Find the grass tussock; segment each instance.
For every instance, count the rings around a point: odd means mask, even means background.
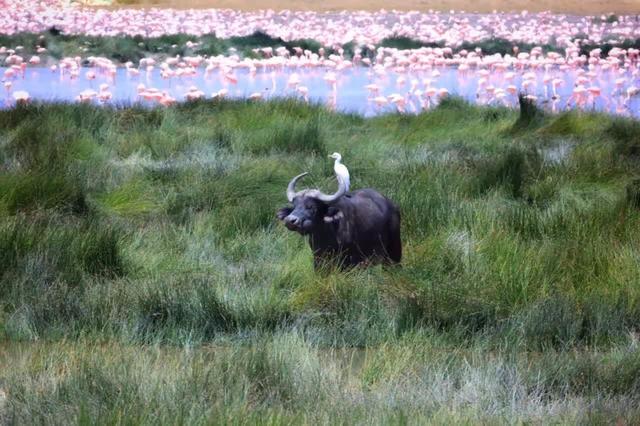
[[[528,98],[521,92],[518,97],[519,103],[519,111],[520,111],[518,119],[514,124],[512,128],[512,132],[525,131],[537,126],[541,123],[544,112],[538,107],[536,105],[534,101]]]
[[[549,117],[525,106],[519,111],[475,107],[452,97],[433,110],[416,116],[387,115],[370,119],[335,113],[288,99],[261,103],[228,100],[195,102],[158,109],[33,104],[0,111],[0,335],[12,351],[0,351],[0,418],[9,422],[126,421],[141,423],[243,418],[296,423],[381,423],[407,420],[464,423],[480,418],[489,422],[597,422],[614,414],[621,422],[637,422],[638,368],[637,332],[640,327],[640,222],[636,123],[598,114],[572,113]],[[309,170],[304,185],[334,191],[332,164],[325,155],[338,150],[351,171],[353,188],[374,187],[395,201],[402,212],[404,267],[392,271],[377,267],[315,275],[307,243],[277,224],[274,212],[286,203],[285,188],[292,176]]]

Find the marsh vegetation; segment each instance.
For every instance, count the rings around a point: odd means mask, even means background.
[[[640,125],[637,121],[576,111],[550,117],[533,107],[516,110],[476,107],[451,97],[433,110],[415,116],[394,114],[368,119],[290,100],[263,102],[221,100],[184,103],[165,109],[36,103],[0,111],[0,338],[0,422],[17,423],[300,423],[419,423],[639,422],[640,243]],[[352,188],[373,187],[396,202],[401,210],[405,258],[401,270],[358,269],[345,273],[315,274],[306,242],[276,224],[275,211],[286,202],[285,189],[291,176],[310,170],[309,182],[330,192],[336,187],[327,153],[339,151],[350,171]]]

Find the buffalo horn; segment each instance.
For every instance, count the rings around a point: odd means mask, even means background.
[[[340,179],[338,179],[338,188],[337,192],[331,195],[326,194],[316,189],[305,190],[297,192],[295,190],[295,186],[298,180],[308,174],[306,172],[294,177],[290,182],[287,188],[287,197],[290,203],[295,197],[303,194],[306,196],[314,198],[326,203],[330,203],[334,202],[344,195],[347,192],[345,183]]]
[[[306,195],[317,199],[321,201],[326,203],[330,203],[334,202],[344,195],[347,192],[345,183],[341,179],[337,179],[338,181],[338,188],[337,192],[331,195],[325,194],[318,190],[309,190]]]
[[[292,202],[296,195],[295,186],[298,180],[308,174],[307,172],[295,176],[288,185],[287,190],[287,197],[289,202]]]

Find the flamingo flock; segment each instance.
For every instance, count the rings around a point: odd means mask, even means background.
[[[351,110],[418,112],[434,107],[445,97],[454,94],[482,104],[514,106],[520,93],[553,111],[573,108],[602,110],[625,115],[640,116],[640,49],[615,47],[605,52],[599,47],[584,53],[582,44],[640,38],[640,24],[636,17],[623,16],[614,21],[605,17],[576,17],[546,13],[495,14],[475,15],[462,13],[374,12],[325,13],[281,11],[242,12],[216,9],[205,10],[137,9],[103,10],[61,5],[58,1],[0,1],[0,9],[8,11],[0,16],[0,33],[11,34],[24,31],[39,32],[54,26],[65,33],[107,36],[120,34],[154,36],[173,33],[193,34],[193,38],[184,46],[189,54],[183,56],[142,58],[139,62],[120,64],[103,57],[67,57],[55,62],[43,46],[29,46],[36,54],[23,56],[24,46],[0,46],[1,75],[5,105],[28,102],[32,98],[46,98],[46,93],[31,88],[58,84],[65,93],[55,93],[59,97],[84,102],[143,101],[151,104],[170,105],[178,101],[233,96],[257,100],[278,96],[295,96],[307,101],[323,100],[332,108],[345,109],[343,104],[358,104]],[[243,57],[232,51],[228,55],[209,56],[197,55],[198,35],[214,32],[220,37],[249,35],[258,29],[285,40],[314,39],[331,48],[331,54],[320,48],[316,53],[299,47],[255,48],[253,58]],[[537,45],[527,52],[516,48],[505,54],[485,54],[481,48],[462,49],[462,43],[485,40],[492,36]],[[442,41],[445,46],[402,49],[376,46],[384,37],[405,35],[424,42]],[[542,46],[552,39],[564,52],[545,51]],[[345,43],[354,43],[353,55],[347,56],[341,46]]]
[[[603,16],[576,16],[546,13],[510,13],[472,14],[452,11],[448,13],[433,11],[425,13],[414,11],[341,12],[283,11],[267,10],[248,12],[225,9],[180,10],[170,9],[121,9],[111,10],[79,7],[56,0],[0,0],[0,33],[9,35],[22,32],[43,32],[54,26],[66,34],[81,34],[94,36],[140,35],[150,37],[181,33],[197,36],[214,32],[219,38],[249,35],[259,30],[284,40],[313,39],[328,47],[353,42],[359,45],[377,44],[386,37],[406,36],[426,42],[443,42],[448,46],[455,47],[466,41],[472,43],[492,38],[501,38],[514,42],[544,44],[553,38],[559,46],[567,47],[581,41],[588,41],[592,43],[640,38],[637,16],[622,16],[612,23]]]

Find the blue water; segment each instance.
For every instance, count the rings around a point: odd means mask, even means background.
[[[485,92],[478,93],[478,74],[460,71],[453,67],[443,67],[422,71],[395,72],[390,70],[381,76],[374,74],[371,68],[357,67],[337,72],[337,83],[335,92],[323,77],[328,71],[318,68],[283,68],[275,69],[258,69],[254,75],[246,69],[236,69],[237,85],[226,81],[218,70],[207,74],[202,67],[195,76],[163,79],[158,68],[150,72],[142,72],[137,76],[129,76],[125,68],[119,68],[113,79],[96,69],[82,67],[79,78],[72,79],[69,75],[43,68],[28,68],[23,76],[13,79],[11,93],[0,87],[0,104],[8,108],[15,103],[12,93],[19,90],[27,91],[33,99],[43,101],[73,101],[83,90],[90,89],[98,91],[101,84],[106,83],[113,96],[111,103],[120,104],[140,101],[137,90],[139,84],[165,91],[178,101],[183,101],[190,88],[195,87],[204,92],[207,98],[222,89],[228,90],[228,97],[239,98],[246,97],[255,92],[261,92],[264,99],[287,96],[303,97],[286,84],[291,73],[298,74],[302,84],[308,88],[310,100],[327,104],[339,111],[371,116],[396,110],[395,106],[390,104],[380,107],[375,105],[365,85],[374,83],[381,87],[379,95],[385,96],[395,93],[406,96],[415,80],[418,89],[425,91],[425,81],[430,79],[432,88],[445,88],[452,94],[460,96],[472,102],[500,104],[498,100],[490,100]],[[640,95],[627,99],[626,88],[633,84],[640,87],[640,82],[631,76],[607,71],[598,73],[598,77],[592,82],[602,89],[602,96],[587,102],[580,108],[604,111],[616,114],[640,117]],[[538,96],[538,105],[556,112],[575,107],[574,102],[567,103],[570,99],[576,75],[575,70],[561,71],[556,69],[549,72],[552,77],[563,79],[565,84],[558,88],[558,97],[555,101],[551,99],[551,84],[544,88],[544,71],[536,72],[537,86],[529,93]],[[489,75],[488,84],[505,89],[509,83],[521,88],[522,74],[517,75],[512,82],[507,83],[502,72]],[[414,96],[407,96],[406,112],[412,113],[420,111],[419,100]],[[615,87],[615,80],[621,76],[628,78],[623,88]],[[85,73],[93,69],[98,77],[92,81],[85,79]],[[511,107],[517,103],[514,96],[508,95],[504,102]],[[436,69],[440,75],[435,77],[432,72]],[[400,76],[404,77],[404,82],[397,83]],[[429,105],[437,103],[433,98]],[[142,101],[151,105],[152,101]]]

